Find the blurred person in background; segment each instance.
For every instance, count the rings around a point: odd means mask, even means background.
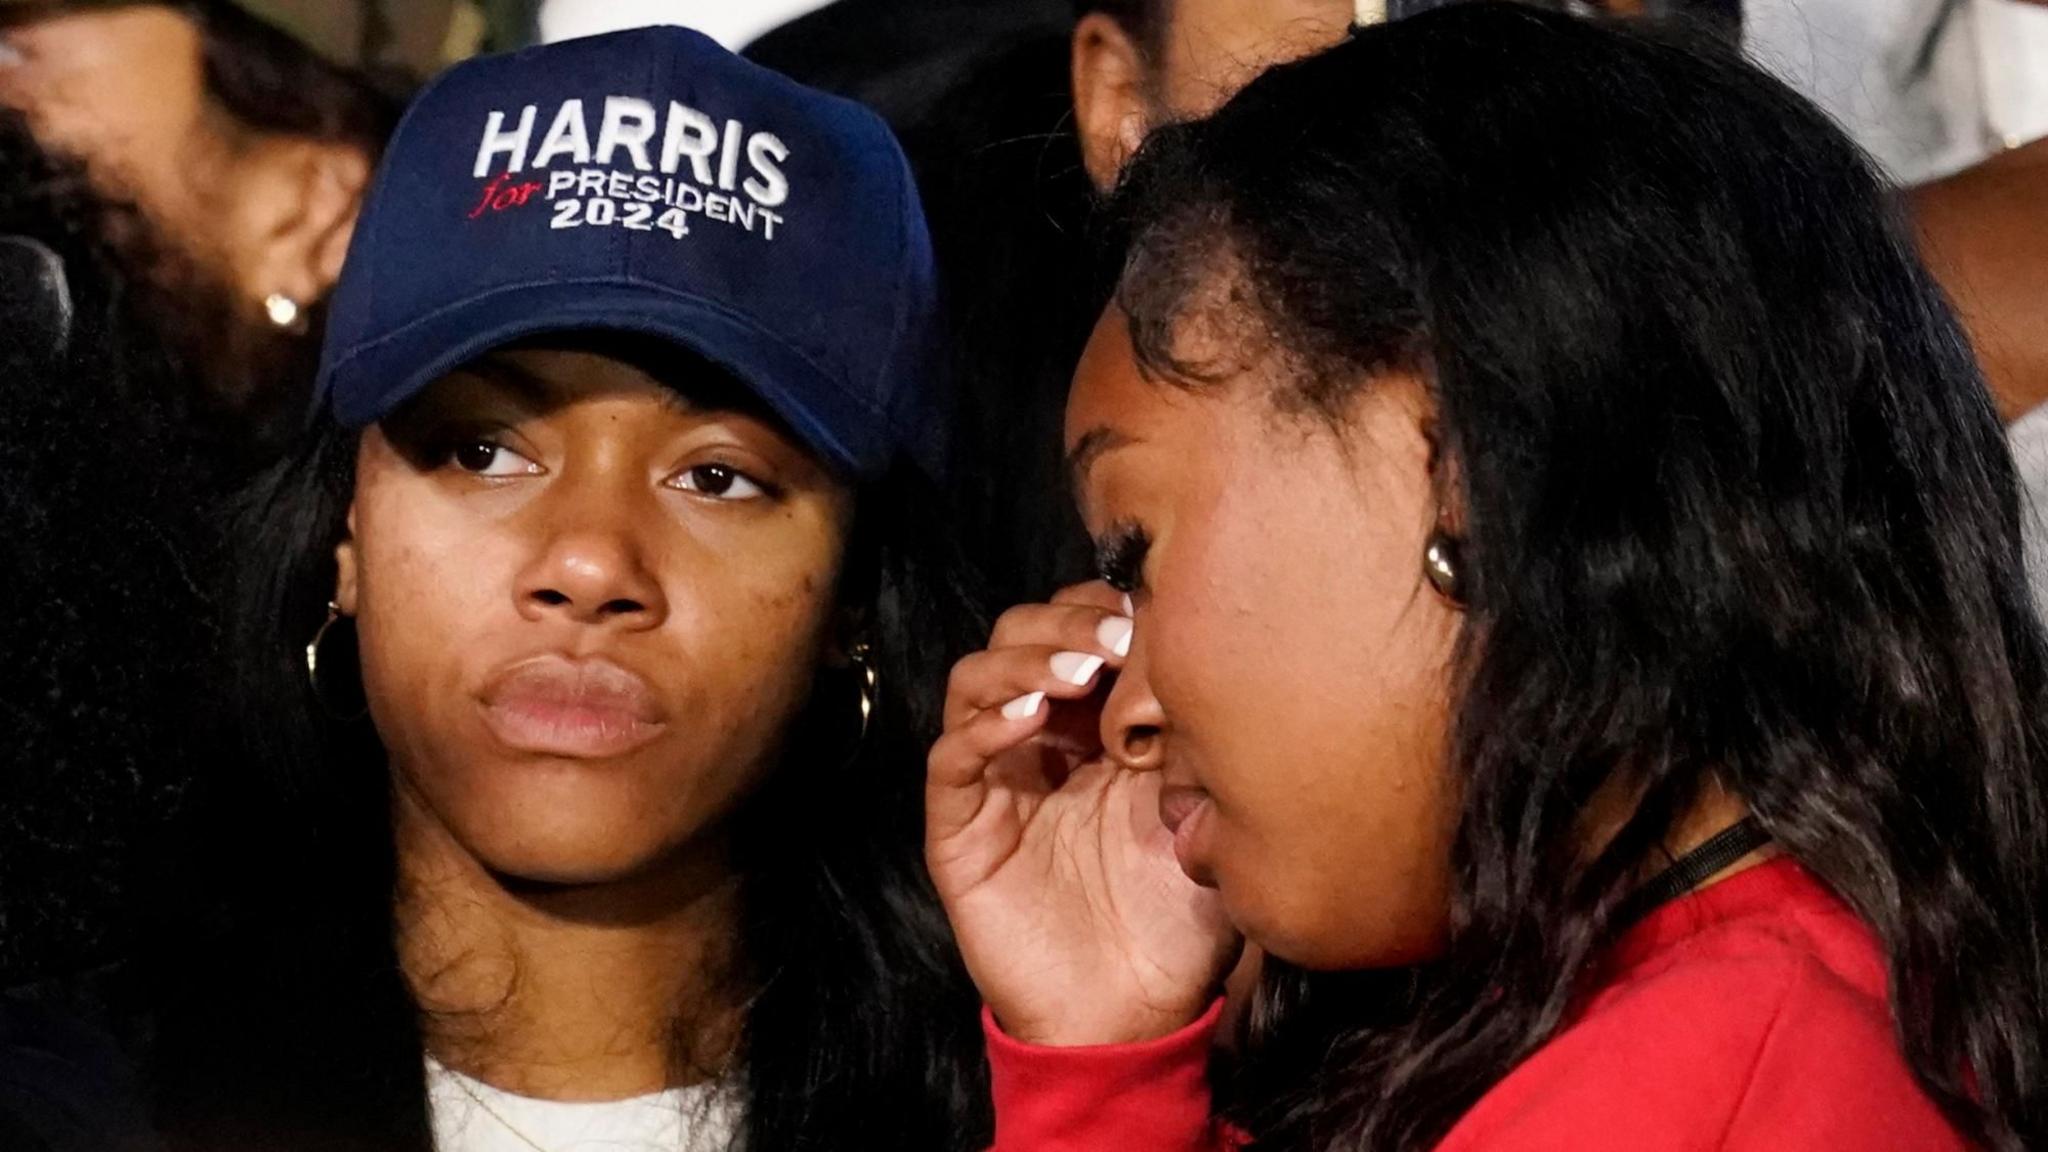
[[[1978,166],[1915,190],[1910,196],[1924,252],[1964,320],[2011,431],[2012,446],[2035,504],[2030,521],[2030,551],[2038,598],[2048,606],[2048,472],[2048,138],[1999,153]]]
[[[1099,188],[1111,188],[1123,163],[1153,126],[1207,115],[1270,65],[1317,52],[1339,42],[1352,27],[1405,18],[1458,0],[1077,0],[1072,52],[1074,109],[1088,169]],[[1704,20],[1728,36],[1741,33],[1740,0],[1529,0],[1536,6],[1574,12]]]
[[[1089,174],[1099,189],[1112,188],[1125,162],[1154,126],[1207,113],[1271,64],[1320,51],[1342,39],[1354,24],[1385,18],[1385,4],[1362,0],[1078,0],[1071,59],[1075,120]]]
[[[1930,89],[1949,98],[1915,123],[1931,123],[1947,143],[1946,162],[1969,158],[1971,167],[1916,188],[1910,197],[1924,253],[1963,318],[2005,419],[2011,423],[2010,441],[2032,504],[2027,518],[2029,563],[2037,602],[2048,607],[2048,223],[2048,5],[2035,0],[1946,0],[1915,64],[1916,91]]]
[[[286,0],[186,0],[176,3],[6,1],[0,4],[0,103],[22,110],[45,150],[81,160],[100,195],[137,208],[112,239],[123,258],[147,274],[134,278],[169,349],[196,369],[197,394],[181,398],[231,460],[261,459],[304,407],[317,348],[320,309],[338,275],[362,192],[407,93],[445,61],[466,54],[498,35],[486,13],[468,3]]]
[[[2017,423],[2048,397],[2048,170],[2048,5],[2036,0],[1750,0],[1750,53],[1838,119],[1896,180],[1915,189],[1909,196],[1925,255],[1964,318],[2006,420]],[[2015,445],[2025,457],[2037,435],[2024,423],[2015,428]]]
[[[2048,15],[2032,0],[1747,0],[1745,46],[1754,59],[1834,116],[1895,180],[1909,186],[1940,179],[2048,133]]]

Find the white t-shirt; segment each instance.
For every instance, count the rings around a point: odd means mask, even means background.
[[[1999,151],[2048,135],[2048,9],[2014,0],[1961,0],[1937,38],[1932,36],[1948,0],[1746,0],[1746,40],[1750,55],[1830,113],[1902,183],[1915,184],[1968,167]],[[1920,53],[1932,49],[1922,70]]]
[[[740,1104],[723,1085],[710,1084],[614,1102],[568,1103],[516,1096],[447,1068],[430,1057],[427,1067],[429,1101],[436,1152],[631,1152],[723,1152],[731,1146],[741,1118]]]

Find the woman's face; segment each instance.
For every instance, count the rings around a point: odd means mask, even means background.
[[[539,347],[500,351],[438,382],[415,403],[362,438],[347,540],[338,548],[341,608],[358,622],[365,690],[405,798],[489,870],[528,881],[580,885],[628,878],[660,864],[728,813],[768,769],[830,643],[837,585],[853,512],[850,491],[768,420],[717,403],[729,385],[699,367],[712,389],[691,400],[630,363],[588,351]]]
[[[1162,815],[1176,830],[1176,850],[1191,875],[1218,888],[1233,919],[1251,939],[1282,959],[1318,969],[1384,966],[1426,958],[1444,935],[1452,799],[1445,769],[1448,671],[1460,614],[1424,581],[1423,551],[1439,521],[1423,388],[1394,376],[1359,388],[1338,429],[1320,415],[1284,413],[1273,402],[1277,366],[1254,362],[1225,382],[1186,390],[1140,373],[1123,314],[1113,309],[1100,324],[1078,370],[1067,413],[1066,436],[1083,514],[1115,582],[1130,586],[1137,624],[1132,653],[1104,709],[1103,739],[1111,755],[1130,766],[1164,772]]]

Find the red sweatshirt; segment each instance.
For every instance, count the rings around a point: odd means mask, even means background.
[[[1961,1152],[1965,1145],[1912,1078],[1893,1036],[1881,955],[1873,936],[1845,905],[1797,863],[1781,858],[1658,909],[1617,943],[1603,965],[1598,985],[1569,1026],[1485,1094],[1439,1146],[1439,1152],[1849,1152]],[[1224,1152],[1237,1143],[1211,1123],[1205,1068],[1220,1012],[1174,1035],[1148,1044],[1080,1049],[1034,1048],[1006,1038],[986,1017],[997,1119],[996,1152]]]

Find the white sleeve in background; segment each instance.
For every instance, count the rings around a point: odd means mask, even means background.
[[[1827,111],[1896,178],[1909,185],[1975,162],[1985,152],[1976,123],[1981,101],[1971,37],[1945,35],[1927,77],[1909,83],[1913,59],[1935,22],[1943,0],[1751,0],[1744,6],[1747,46],[1750,56]]]
[[[1998,151],[2048,134],[2048,9],[2011,0],[1965,0],[1935,47],[1924,75],[1914,76],[1915,64],[1944,6],[1944,0],[1746,0],[1745,15],[1747,48],[1751,57],[1827,111],[1902,184],[1916,184],[1972,166]]]
[[[2003,147],[2013,148],[2048,136],[2048,7],[2009,0],[1978,0],[1976,29],[1989,131]]]
[[[542,42],[553,42],[648,25],[681,25],[701,31],[732,51],[739,51],[768,31],[826,6],[832,0],[545,0],[539,11],[539,29]]]

